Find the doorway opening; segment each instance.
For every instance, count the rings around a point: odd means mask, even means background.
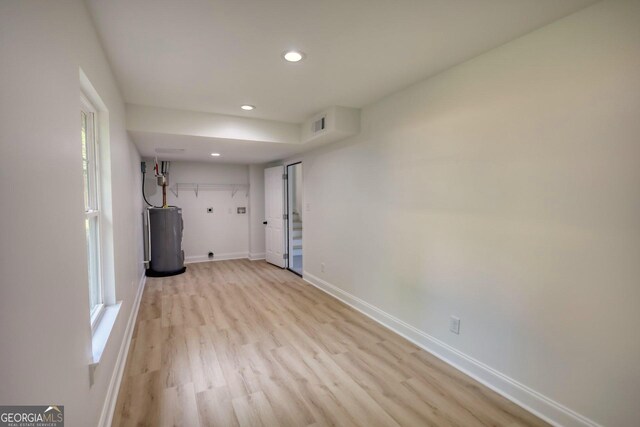
[[[288,269],[302,277],[303,271],[303,204],[302,195],[303,189],[302,162],[288,165],[286,173],[287,177],[287,201],[286,205],[287,231],[287,239]]]

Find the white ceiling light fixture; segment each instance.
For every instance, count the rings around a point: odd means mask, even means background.
[[[283,53],[283,58],[287,61],[289,62],[296,63],[300,61],[305,58],[306,55],[303,52],[294,50],[290,50]]]
[[[211,154],[212,157],[218,157],[222,155],[219,153],[214,153],[216,152],[212,153]]]
[[[246,111],[250,111],[255,109],[256,107],[252,105],[246,104],[244,106],[243,104],[240,108]]]

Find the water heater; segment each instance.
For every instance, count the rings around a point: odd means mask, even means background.
[[[146,210],[147,215],[148,255],[149,264],[145,274],[149,277],[159,277],[176,275],[182,273],[187,269],[184,265],[184,253],[182,249],[182,239],[183,229],[182,210],[177,207],[163,207],[161,208],[151,207]]]

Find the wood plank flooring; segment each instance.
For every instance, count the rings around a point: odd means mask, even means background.
[[[147,278],[115,411],[113,426],[434,426],[543,426],[544,422],[361,314],[304,282],[296,275],[263,262],[235,260],[190,264],[185,274],[168,278]]]

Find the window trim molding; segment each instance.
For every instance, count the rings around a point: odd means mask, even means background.
[[[101,303],[97,305],[96,306],[91,314],[91,328],[92,334],[96,332],[95,331],[104,313],[105,307],[105,303]]]
[[[103,269],[103,253],[102,224],[103,220],[102,205],[102,194],[101,189],[102,185],[101,170],[100,143],[100,133],[98,127],[98,110],[89,99],[84,90],[80,90],[80,103],[81,111],[88,115],[91,120],[90,126],[92,139],[91,148],[91,153],[86,153],[92,157],[94,165],[92,175],[89,179],[94,181],[95,189],[94,200],[89,201],[95,203],[94,207],[87,210],[85,206],[85,220],[90,220],[95,218],[97,223],[97,257],[98,261],[97,270],[99,302],[93,309],[90,307],[90,322],[92,334],[95,333],[97,327],[104,313],[105,305],[105,285]]]

